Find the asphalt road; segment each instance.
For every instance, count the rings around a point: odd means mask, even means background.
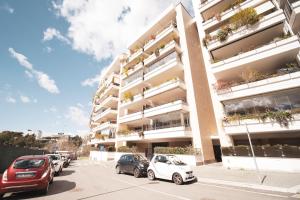
[[[62,174],[54,179],[54,183],[50,187],[49,192],[47,196],[41,196],[35,192],[14,194],[6,194],[5,200],[27,199],[44,200],[94,200],[98,199],[105,200],[125,199],[136,200],[188,200],[192,199],[199,200],[258,200],[276,200],[297,199],[287,194],[272,193],[262,191],[248,190],[240,188],[217,185],[203,183],[199,182],[188,184],[178,186],[171,182],[160,180],[150,181],[146,178],[139,178],[137,179],[130,175],[120,174],[122,175],[115,174],[114,169],[114,165],[112,162],[98,163],[86,160],[74,161],[68,168],[65,168]]]

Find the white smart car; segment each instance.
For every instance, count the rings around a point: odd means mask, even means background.
[[[175,184],[180,185],[186,182],[192,181],[196,179],[190,166],[189,166],[183,162],[174,155],[155,155],[152,159],[148,168],[147,171],[148,179],[153,180],[156,178],[170,180],[172,180]]]
[[[61,156],[60,154],[47,154],[47,155],[53,164],[54,166],[56,176],[57,175],[58,175],[62,172],[64,161]]]

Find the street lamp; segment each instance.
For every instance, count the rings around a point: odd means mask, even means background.
[[[263,175],[263,177],[260,176],[260,173],[259,168],[257,163],[256,158],[253,147],[250,135],[248,128],[248,124],[246,122],[245,127],[246,125],[246,130],[250,146],[252,154],[253,160],[256,170],[257,175],[259,180],[262,185],[266,177],[266,175]]]

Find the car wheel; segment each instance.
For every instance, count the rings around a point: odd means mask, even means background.
[[[153,180],[155,180],[155,174],[153,170],[148,170],[147,174],[148,178],[148,179],[152,181]]]
[[[54,180],[53,176],[49,183],[52,184]]]
[[[138,168],[135,168],[133,174],[135,178],[139,178],[140,176],[140,172]]]
[[[5,194],[0,194],[0,199],[2,199],[4,195]]]
[[[117,168],[115,169],[117,174],[121,174],[120,166],[119,165],[115,167]]]
[[[179,173],[175,173],[172,178],[173,182],[177,185],[179,185],[183,184],[183,180],[180,174]]]
[[[46,195],[47,195],[49,188],[49,182],[46,187],[47,188],[45,188],[41,190],[41,194]]]

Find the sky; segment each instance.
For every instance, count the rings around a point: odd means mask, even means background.
[[[178,0],[81,0],[0,0],[0,115],[0,131],[6,130],[27,132],[29,129],[35,131],[40,130],[46,135],[62,132],[83,135],[89,133],[89,119],[92,108],[92,98],[97,88],[101,73],[117,55],[126,51],[126,47],[164,10],[173,3],[178,4]],[[192,12],[191,0],[183,0],[182,3]]]

